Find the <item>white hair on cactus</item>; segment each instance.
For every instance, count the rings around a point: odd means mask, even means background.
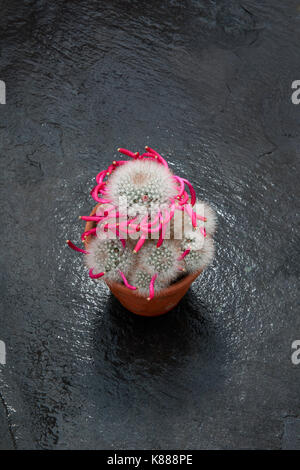
[[[86,265],[96,273],[104,272],[106,274],[102,277],[113,281],[120,281],[120,275],[119,271],[122,271],[126,276],[132,268],[134,263],[134,257],[131,249],[127,247],[123,247],[119,239],[110,239],[103,237],[97,237],[90,242],[88,248],[89,253],[85,255],[85,259]]]
[[[137,287],[137,294],[143,296],[148,297],[149,293],[149,287],[151,280],[153,276],[146,271],[142,267],[138,267],[135,271],[133,271],[130,277],[130,282],[133,286]],[[155,282],[154,288],[155,290],[155,295],[165,288],[168,287],[168,283],[161,281],[158,276]]]
[[[135,216],[139,213],[156,212],[161,209],[164,205],[168,206],[170,202],[170,198],[174,198],[177,194],[176,185],[171,172],[162,165],[155,161],[149,160],[132,160],[117,168],[108,180],[106,188],[109,199],[116,205],[120,205],[120,198],[126,198],[128,215]]]
[[[204,248],[205,238],[204,236],[199,229],[187,228],[189,229],[185,230],[181,244],[181,247],[183,251],[187,250],[187,249],[195,251],[202,250],[200,249]]]
[[[211,237],[207,236],[204,240],[204,244],[201,250],[192,250],[186,255],[184,259],[186,270],[189,272],[196,272],[202,270],[206,267],[212,262],[214,255],[214,246],[213,241]]]
[[[165,282],[170,283],[177,278],[184,267],[184,263],[179,258],[181,253],[180,248],[180,244],[174,240],[165,240],[162,245],[158,248],[156,246],[153,242],[149,241],[142,248],[139,255],[139,263],[141,267],[151,275],[158,274],[158,280]]]
[[[197,219],[197,225],[202,227],[206,229],[206,231],[209,235],[213,235],[215,232],[217,225],[217,217],[215,212],[208,203],[205,202],[197,199],[194,209],[198,215],[206,217],[207,221],[202,221]]]

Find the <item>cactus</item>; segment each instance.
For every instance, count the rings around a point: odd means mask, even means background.
[[[91,192],[92,198],[99,203],[95,216],[83,216],[79,218],[94,223],[95,227],[81,235],[82,242],[88,241],[88,250],[80,249],[69,240],[66,241],[71,248],[84,254],[91,278],[123,283],[126,287],[151,300],[154,296],[174,282],[186,272],[196,272],[202,270],[213,260],[214,248],[212,237],[216,228],[216,215],[207,203],[196,200],[195,190],[189,181],[172,173],[163,157],[154,150],[146,146],[146,152],[141,154],[124,149],[118,149],[119,152],[131,158],[131,160],[114,161],[107,169],[100,172],[96,177],[97,184]]]
[[[91,277],[101,277],[105,276],[106,279],[113,281],[117,281],[120,276],[120,272],[122,272],[124,276],[128,274],[132,268],[134,263],[134,257],[132,251],[127,246],[123,246],[119,239],[113,239],[95,236],[89,245],[89,251],[86,255],[86,264],[90,269]]]
[[[152,299],[154,295],[154,284],[155,286],[155,293],[157,294],[163,289],[169,285],[167,283],[160,280],[155,281],[157,276],[153,276],[141,267],[137,267],[136,269],[132,271],[130,279],[132,284],[138,289],[138,293],[143,296],[147,297],[148,301]]]

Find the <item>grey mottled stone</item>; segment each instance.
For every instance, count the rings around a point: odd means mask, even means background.
[[[0,405],[0,435],[8,447],[13,440],[17,449],[171,449],[279,449],[294,441],[297,420],[289,421],[283,416],[300,416],[300,367],[291,363],[291,343],[300,337],[300,321],[297,290],[299,286],[299,212],[297,206],[299,191],[300,106],[291,104],[292,81],[299,79],[299,2],[274,0],[217,1],[173,0],[158,2],[124,0],[99,2],[91,0],[55,1],[3,1],[0,19],[0,79],[7,83],[7,105],[0,105],[0,168],[1,226],[0,338],[7,344],[7,363],[0,371],[0,394],[6,405],[5,414]],[[96,174],[116,158],[119,145],[138,151],[148,144],[161,151],[175,172],[192,181],[200,198],[209,200],[218,213],[219,227],[216,237],[216,257],[212,266],[200,276],[179,306],[166,316],[151,320],[136,317],[123,309],[102,284],[90,280],[80,257],[65,246],[67,237],[78,243],[82,226],[77,216],[89,213],[94,203],[89,195]]]

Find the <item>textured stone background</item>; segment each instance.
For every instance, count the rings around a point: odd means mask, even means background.
[[[0,105],[1,277],[1,310],[0,337],[7,345],[7,365],[0,365],[0,447],[23,449],[158,449],[299,448],[300,367],[291,363],[291,341],[300,338],[300,320],[296,289],[299,278],[299,241],[297,233],[297,199],[299,192],[300,107],[291,103],[291,82],[299,78],[300,2],[275,0],[213,1],[196,0],[151,2],[133,0],[105,1],[1,1],[0,34],[1,46],[0,77],[7,84],[7,105]],[[197,281],[179,306],[168,315],[153,320],[136,317],[123,309],[104,286],[89,279],[80,257],[65,246],[66,237],[78,242],[82,227],[77,216],[88,213],[94,203],[89,194],[96,173],[112,161],[119,146],[140,150],[148,143],[163,153],[176,173],[189,177],[201,198],[209,200],[219,215],[216,261]]]

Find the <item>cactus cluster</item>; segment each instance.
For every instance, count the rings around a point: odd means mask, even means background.
[[[165,159],[153,149],[146,147],[146,152],[142,154],[132,152],[126,149],[117,150],[132,159],[115,161],[105,170],[100,172],[96,177],[97,184],[90,193],[98,205],[95,216],[83,216],[79,218],[94,222],[94,227],[81,235],[81,239],[87,245],[87,250],[81,249],[68,240],[68,245],[75,250],[85,254],[85,260],[91,278],[96,279],[100,278],[115,282],[122,282],[125,286],[150,300],[158,293],[185,274],[203,270],[213,260],[214,250],[212,236],[216,228],[216,215],[208,204],[197,200],[194,188],[188,180],[172,173]]]

